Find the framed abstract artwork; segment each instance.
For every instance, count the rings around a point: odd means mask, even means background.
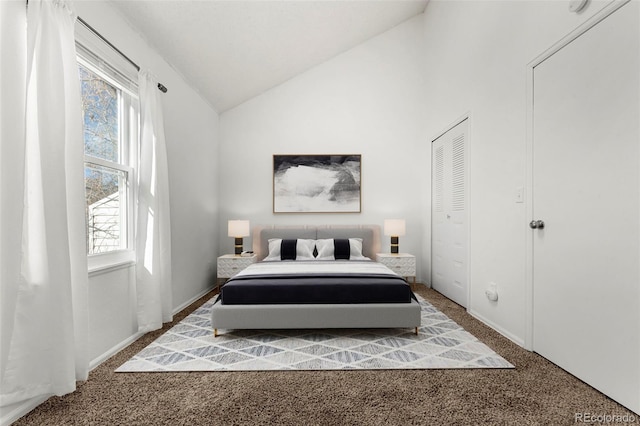
[[[361,209],[361,155],[273,155],[273,213],[359,213]]]

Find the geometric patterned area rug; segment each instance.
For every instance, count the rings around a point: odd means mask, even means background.
[[[504,368],[515,367],[422,298],[417,295],[421,308],[421,325],[418,336],[410,329],[338,329],[316,330],[225,330],[215,338],[210,323],[210,316],[215,297],[208,301],[117,369],[116,372],[254,371],[269,370],[415,369]]]

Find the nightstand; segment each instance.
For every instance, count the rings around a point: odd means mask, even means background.
[[[416,260],[414,255],[403,253],[394,254],[390,253],[376,253],[376,261],[382,263],[402,277],[412,278],[411,287],[413,290],[416,282]]]
[[[257,255],[247,256],[247,257],[230,254],[217,257],[217,284],[216,288],[219,290],[221,286],[221,280],[223,284],[230,278],[236,275],[236,274],[257,261]]]

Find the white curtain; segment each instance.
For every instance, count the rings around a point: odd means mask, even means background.
[[[18,228],[22,243],[10,247],[3,244],[2,263],[11,258],[20,258],[19,273],[1,276],[2,306],[10,305],[9,313],[2,313],[2,364],[0,372],[0,405],[15,403],[32,397],[51,394],[62,395],[76,390],[76,380],[86,380],[88,373],[88,352],[87,269],[84,208],[83,146],[80,90],[74,40],[75,13],[64,0],[30,0],[27,14],[27,66],[24,140],[2,140],[2,154],[10,152],[14,155],[15,191],[21,191],[20,202],[5,203],[5,191],[11,190],[2,177],[2,229]],[[21,152],[5,150],[6,143],[20,144]],[[12,162],[10,158],[2,158],[2,165]]]
[[[137,257],[136,276],[138,328],[140,332],[147,332],[161,328],[163,322],[172,321],[171,247],[169,192],[167,159],[160,94],[155,77],[148,72],[142,70],[139,74],[139,83],[141,116],[140,121],[141,127],[138,174],[138,196],[136,238],[136,253]]]
[[[20,259],[22,208],[24,193],[24,113],[26,85],[26,9],[21,2],[0,2],[0,43],[3,58],[12,58],[11,61],[2,61],[0,68],[0,316],[0,335],[3,339],[0,343],[0,381],[4,376],[4,369],[8,355],[8,342],[13,328],[15,308],[20,274]]]

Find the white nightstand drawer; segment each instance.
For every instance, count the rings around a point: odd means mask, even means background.
[[[230,278],[250,265],[257,261],[257,256],[245,257],[233,255],[225,255],[218,257],[217,266],[217,278]]]
[[[383,264],[401,276],[406,277],[416,277],[416,261],[415,256],[405,253],[394,254],[388,253],[378,253],[376,256],[376,261]]]

